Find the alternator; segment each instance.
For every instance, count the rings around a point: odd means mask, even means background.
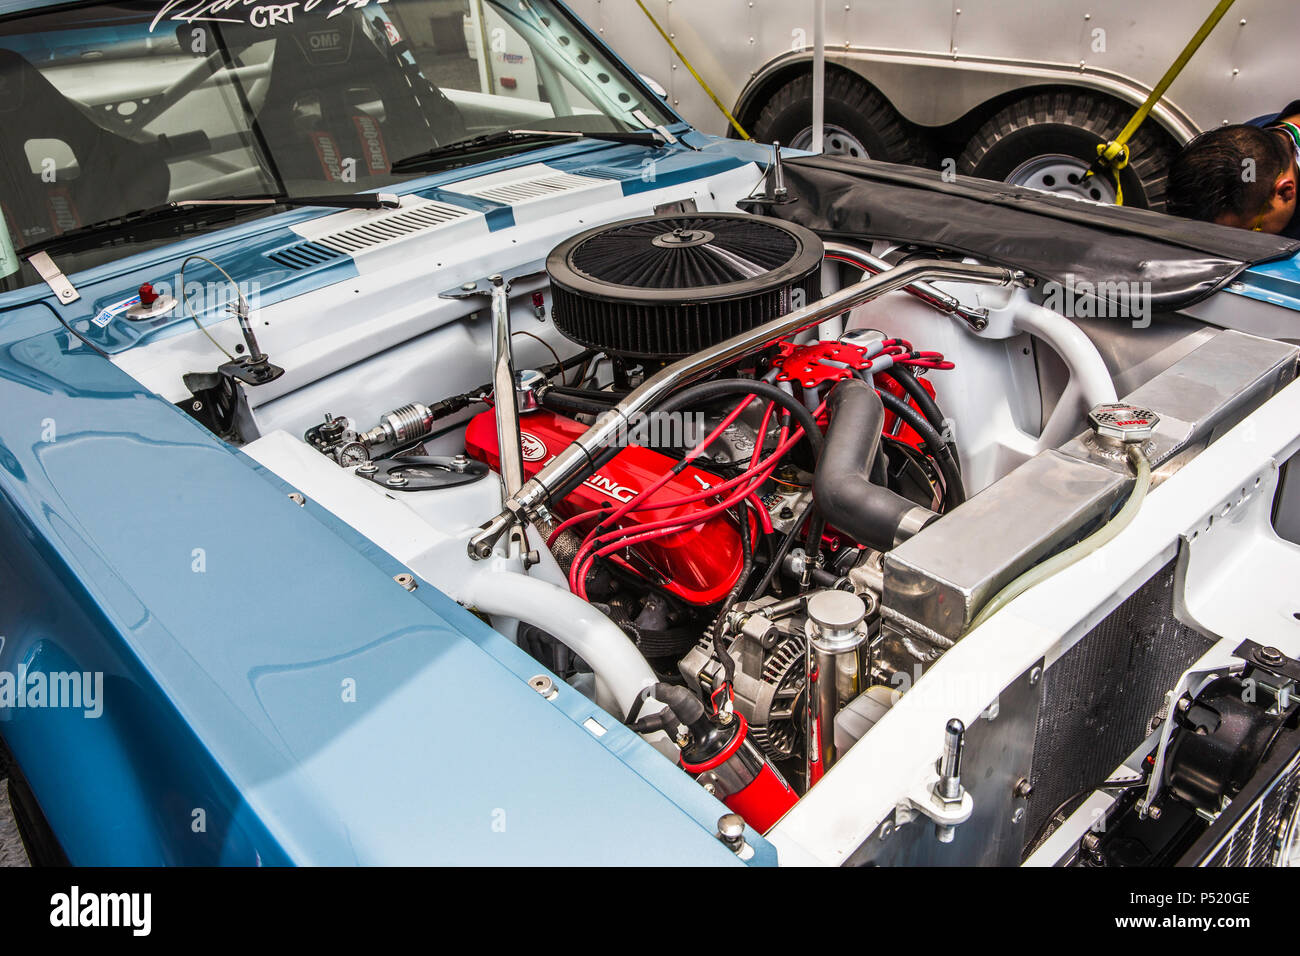
[[[729,653],[736,665],[734,681],[735,706],[748,720],[752,737],[769,757],[782,761],[798,753],[803,736],[802,713],[805,684],[805,639],[802,633],[802,617],[771,621],[763,612],[774,605],[772,599],[743,605],[732,614],[740,633],[727,639]],[[710,629],[679,663],[679,669],[690,686],[706,698],[721,678],[721,666],[713,652],[712,634]]]

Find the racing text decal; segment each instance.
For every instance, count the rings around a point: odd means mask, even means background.
[[[332,18],[350,9],[360,9],[369,5],[372,0],[297,0],[285,3],[267,3],[262,0],[169,0],[159,9],[150,26],[151,33],[163,20],[182,23],[211,22],[246,24],[259,29],[282,23],[294,23],[296,14],[311,13],[326,6],[325,19]],[[381,5],[388,0],[373,0]]]

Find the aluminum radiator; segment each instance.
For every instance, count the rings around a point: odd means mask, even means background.
[[[1035,789],[1028,808],[1029,824],[1025,832],[1031,841],[1055,811],[1075,796],[1083,797],[1105,781],[1147,735],[1152,718],[1164,704],[1164,696],[1185,670],[1207,650],[1213,641],[1174,619],[1172,609],[1175,564],[1172,560],[1046,670],[1043,701],[1036,729],[1032,773]]]

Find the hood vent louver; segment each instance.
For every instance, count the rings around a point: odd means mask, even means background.
[[[428,201],[411,205],[381,216],[372,216],[354,226],[314,237],[314,241],[342,253],[349,254],[363,251],[427,231],[474,214],[469,209],[437,202]]]
[[[529,166],[464,181],[444,187],[448,191],[506,205],[515,205],[581,189],[610,185],[610,179],[563,172],[541,164]]]
[[[302,223],[291,228],[303,239],[291,246],[266,254],[269,259],[287,268],[298,270],[314,267],[334,257],[353,256],[379,249],[400,241],[458,223],[482,218],[481,213],[461,206],[415,197],[403,197],[401,208],[389,211],[349,210]]]
[[[269,260],[292,271],[302,271],[342,257],[341,253],[312,241],[303,241],[265,255]]]

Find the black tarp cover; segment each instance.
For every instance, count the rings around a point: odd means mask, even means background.
[[[1188,220],[1132,207],[1102,206],[1019,187],[966,177],[948,183],[938,171],[878,162],[801,156],[784,162],[785,182],[795,202],[753,210],[797,222],[828,238],[851,240],[883,239],[936,247],[1027,272],[1039,279],[1079,288],[1086,283],[1103,290],[1117,283],[1149,283],[1150,308],[1160,313],[1189,306],[1218,290],[1251,265],[1297,255],[1300,241]]]

